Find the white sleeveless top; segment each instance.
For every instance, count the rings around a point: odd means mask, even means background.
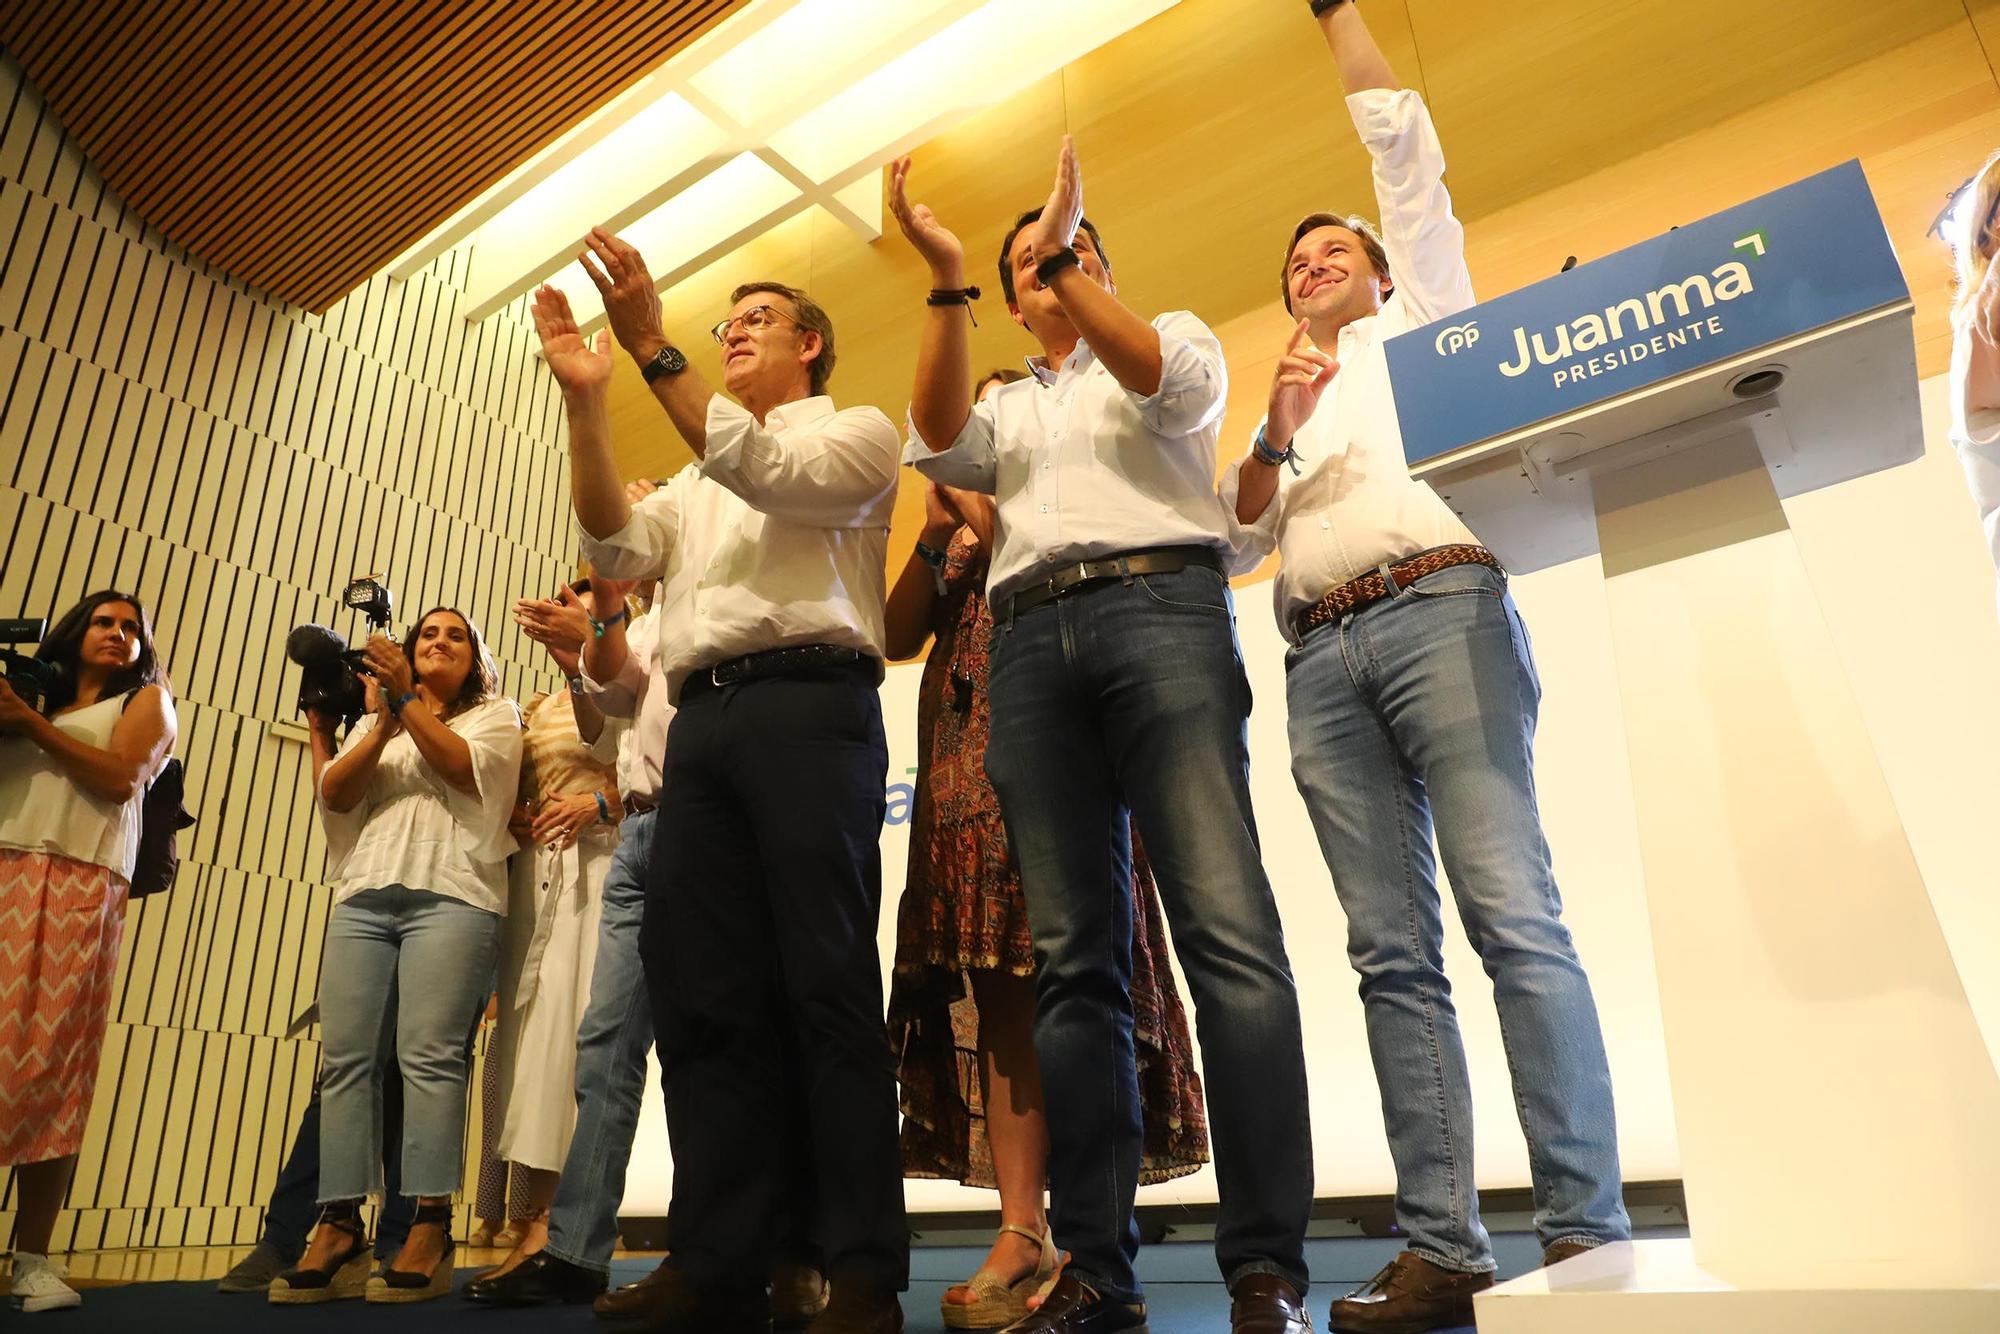
[[[63,856],[104,867],[130,882],[140,835],[144,787],[122,806],[102,800],[82,789],[48,754],[26,737],[0,737],[0,847]],[[121,693],[50,720],[62,733],[93,747],[106,750],[128,696]]]

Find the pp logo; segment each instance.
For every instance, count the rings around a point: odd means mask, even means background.
[[[1479,341],[1480,335],[1474,320],[1461,325],[1448,327],[1440,332],[1435,341],[1435,349],[1440,356],[1452,355],[1471,347]]]

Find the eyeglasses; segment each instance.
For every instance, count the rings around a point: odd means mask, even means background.
[[[776,327],[780,322],[799,323],[797,319],[768,304],[760,304],[734,317],[719,321],[710,331],[717,344],[725,344],[731,333],[739,324],[748,332],[754,333],[767,328]]]

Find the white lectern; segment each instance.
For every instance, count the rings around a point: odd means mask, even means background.
[[[1517,573],[1600,551],[1610,605],[1692,1240],[1615,1245],[1493,1289],[1476,1300],[1480,1334],[1688,1334],[2000,1330],[2000,1087],[1787,523],[1781,498],[1918,458],[1923,449],[1907,288],[1858,163],[1851,163],[1392,341],[1387,348],[1412,466]],[[1854,560],[1895,559],[1857,533]]]

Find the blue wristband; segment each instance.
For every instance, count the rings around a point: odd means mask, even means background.
[[[392,717],[399,717],[401,709],[411,701],[417,698],[417,693],[412,691],[406,693],[389,704],[388,708]]]
[[[628,616],[629,608],[621,608],[616,614],[601,621],[591,616],[589,620],[595,638],[602,638],[608,628],[626,620]]]
[[[600,816],[600,822],[606,824],[610,823],[609,807],[604,796],[601,791],[594,793],[596,799]]]

